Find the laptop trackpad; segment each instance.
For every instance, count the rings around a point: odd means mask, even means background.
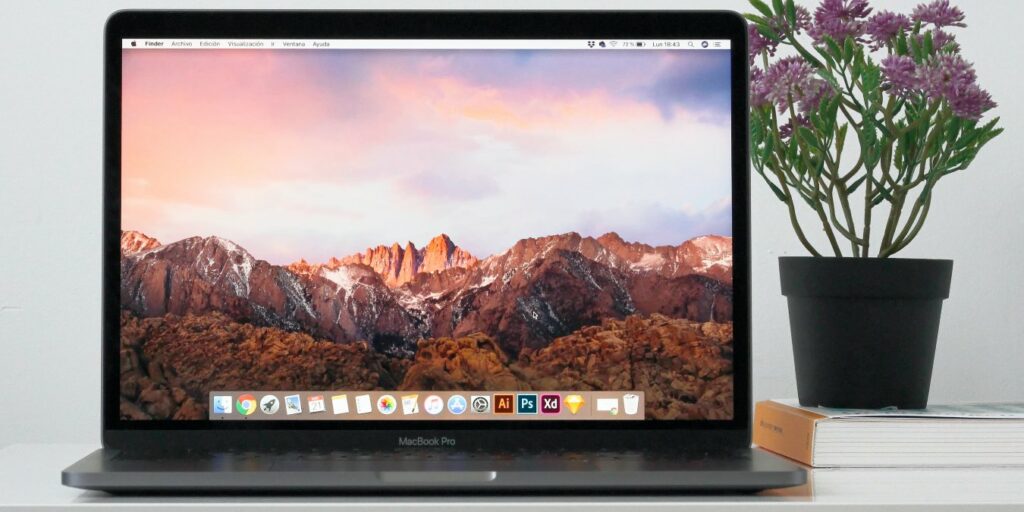
[[[409,484],[454,483],[481,483],[493,481],[497,478],[497,471],[383,471],[376,474],[382,482]]]

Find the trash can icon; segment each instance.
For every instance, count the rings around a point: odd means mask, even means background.
[[[639,395],[630,393],[623,396],[624,410],[627,415],[634,415],[638,413],[640,403],[640,399]]]

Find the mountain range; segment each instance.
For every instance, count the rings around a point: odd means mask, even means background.
[[[463,336],[482,332],[494,337],[508,354],[544,347],[556,338],[611,318],[621,319],[634,314],[658,314],[691,320],[724,322],[732,320],[732,239],[720,236],[702,236],[675,246],[655,246],[625,241],[613,232],[594,238],[573,233],[523,239],[501,253],[479,260],[442,233],[420,249],[413,244],[381,246],[321,263],[297,262],[282,267],[257,259],[239,245],[220,237],[191,237],[166,245],[138,231],[123,231],[121,239],[121,307],[141,317],[219,312],[239,322],[304,332],[341,343],[366,340],[380,353],[404,357],[415,354],[418,339]]]
[[[358,265],[365,265],[373,269],[389,287],[395,288],[413,280],[417,274],[436,272],[458,267],[472,267],[479,263],[478,259],[453,243],[447,235],[442,234],[432,239],[423,249],[417,249],[413,243],[408,241],[404,247],[397,243],[387,246],[381,245],[368,249],[363,253],[358,253],[340,258],[332,258],[323,264],[311,265],[302,260],[288,267],[306,273],[316,273],[320,268],[330,271],[337,271],[341,266]]]
[[[137,231],[122,231],[120,241],[121,253],[123,257],[159,247],[161,244],[158,240]]]

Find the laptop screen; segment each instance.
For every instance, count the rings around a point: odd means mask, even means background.
[[[728,420],[734,418],[730,51],[727,40],[378,40],[124,39],[122,45],[120,337],[120,417],[125,420],[236,421],[665,421]]]

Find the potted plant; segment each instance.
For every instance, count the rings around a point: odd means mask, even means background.
[[[934,189],[943,178],[968,168],[982,147],[999,134],[998,118],[983,122],[984,114],[997,105],[977,83],[973,65],[965,59],[951,29],[964,27],[964,12],[942,0],[919,6],[908,14],[872,10],[867,0],[822,0],[813,13],[789,0],[749,0],[756,12],[748,14],[751,92],[750,124],[753,168],[786,207],[795,233],[811,257],[780,257],[781,286],[788,300],[799,397],[804,406],[921,408],[926,406],[942,302],[949,294],[952,260],[894,258],[920,233],[932,204]],[[822,230],[828,246],[816,247],[807,236],[811,230]],[[808,210],[813,221],[805,224],[800,210]]]

